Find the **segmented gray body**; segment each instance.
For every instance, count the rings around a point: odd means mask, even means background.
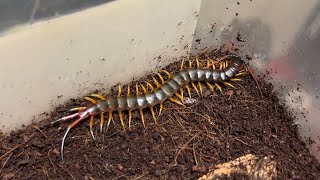
[[[86,110],[88,110],[91,108],[91,115],[113,111],[118,111],[131,110],[142,109],[148,107],[154,106],[161,103],[169,98],[174,94],[182,87],[191,82],[203,81],[206,82],[223,82],[227,81],[232,78],[241,70],[243,66],[243,62],[240,58],[236,56],[232,56],[228,66],[221,70],[215,69],[193,68],[186,70],[180,71],[178,74],[174,75],[163,84],[159,87],[152,91],[140,95],[136,95],[125,97],[110,97],[105,100],[98,100],[96,104]]]

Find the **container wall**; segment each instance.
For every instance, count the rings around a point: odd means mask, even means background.
[[[94,0],[96,1],[88,0],[53,0],[55,1],[49,0],[0,0],[0,33],[14,27],[33,23],[37,21],[46,19],[50,19],[54,18],[91,7],[99,5],[103,3],[109,2],[112,0]]]
[[[275,86],[275,90],[297,118],[297,123],[300,127],[302,137],[309,142],[311,140],[316,142],[310,146],[311,150],[317,157],[320,161],[320,153],[318,149],[320,145],[320,125],[319,121],[320,111],[319,91],[320,85],[320,64],[319,57],[320,53],[319,49],[320,41],[320,6],[319,1],[315,0],[306,1],[292,0],[285,0],[281,1],[273,0],[266,0],[254,1],[249,0],[227,1],[221,1],[203,0],[200,11],[199,18],[195,32],[194,42],[192,48],[192,53],[198,52],[201,48],[213,45],[217,47],[223,46],[225,50],[239,49],[238,53],[244,56],[247,55],[253,59],[249,62],[255,69],[256,74],[264,74],[268,71],[270,80]]]
[[[133,77],[139,77],[155,70],[159,64],[165,65],[188,53],[190,49],[201,1],[195,0],[159,0],[155,1],[143,0],[117,0],[99,6],[56,18],[12,29],[0,37],[0,87],[1,91],[0,98],[0,127],[3,132],[7,132],[24,124],[28,124],[33,120],[40,120],[46,117],[40,115],[45,112],[49,112],[56,106],[63,103],[68,99],[81,97],[97,89],[105,88],[105,92],[118,83],[129,83]]]

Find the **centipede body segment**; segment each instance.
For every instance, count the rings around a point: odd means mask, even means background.
[[[145,126],[145,120],[143,114],[143,109],[150,108],[154,123],[157,124],[157,117],[154,110],[155,105],[159,105],[160,107],[158,117],[163,110],[163,102],[167,100],[182,106],[185,106],[183,88],[186,88],[188,96],[191,97],[191,87],[195,90],[198,95],[202,97],[202,86],[201,82],[204,82],[213,93],[215,88],[222,93],[221,83],[227,86],[234,87],[230,82],[237,81],[241,81],[237,77],[245,73],[244,70],[244,62],[239,56],[229,55],[217,61],[220,67],[217,67],[215,62],[208,59],[206,67],[201,67],[197,56],[195,60],[197,66],[193,68],[191,60],[187,69],[183,68],[185,63],[182,61],[179,72],[175,74],[171,74],[163,69],[163,73],[168,77],[166,81],[160,73],[156,73],[159,79],[152,77],[153,83],[147,82],[147,80],[144,84],[135,84],[136,91],[135,95],[130,93],[130,86],[128,86],[127,92],[125,97],[121,97],[121,90],[120,85],[117,97],[110,97],[106,98],[95,93],[84,98],[92,103],[92,104],[86,107],[77,107],[70,110],[73,111],[77,111],[76,113],[63,117],[51,123],[53,124],[60,121],[64,121],[78,117],[77,119],[69,125],[63,137],[61,147],[61,157],[63,161],[63,153],[65,140],[70,130],[75,127],[78,123],[89,118],[89,124],[91,136],[95,143],[95,138],[93,132],[93,122],[95,116],[100,116],[100,131],[102,131],[105,122],[104,115],[108,113],[108,119],[105,126],[108,128],[112,119],[112,112],[118,112],[120,121],[122,127],[125,128],[125,123],[123,117],[123,113],[128,113],[128,128],[131,128],[132,116],[132,111],[138,110],[140,115],[143,126]]]

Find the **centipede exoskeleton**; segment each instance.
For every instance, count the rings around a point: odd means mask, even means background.
[[[155,74],[159,77],[157,78],[152,77],[153,83],[145,81],[145,85],[139,84],[135,84],[136,92],[134,95],[130,93],[130,86],[129,86],[125,97],[121,97],[121,88],[119,88],[117,97],[104,97],[98,94],[91,94],[90,96],[86,96],[85,99],[91,102],[92,104],[86,107],[77,107],[70,110],[71,111],[78,111],[75,113],[64,117],[52,122],[52,124],[58,122],[78,117],[77,119],[69,125],[62,139],[61,150],[61,157],[63,161],[63,153],[65,140],[70,130],[75,127],[78,123],[86,119],[90,119],[89,124],[91,137],[95,142],[95,139],[92,128],[95,115],[96,116],[100,116],[100,132],[103,129],[105,120],[103,115],[108,114],[108,120],[105,126],[109,127],[114,112],[118,112],[120,121],[122,127],[125,128],[123,117],[123,113],[128,113],[128,127],[130,130],[132,115],[132,111],[138,110],[140,114],[142,123],[145,127],[145,121],[143,113],[143,109],[150,108],[154,122],[157,124],[157,118],[155,114],[154,108],[157,104],[160,106],[158,118],[163,109],[163,102],[167,100],[182,106],[185,106],[183,91],[185,87],[190,98],[191,96],[191,87],[195,90],[198,95],[202,97],[202,86],[201,82],[206,84],[210,90],[210,91],[215,92],[215,88],[222,93],[222,87],[218,84],[234,87],[230,82],[242,80],[237,77],[245,73],[243,60],[239,57],[234,55],[228,55],[215,61],[208,59],[206,66],[201,66],[197,58],[195,59],[196,67],[193,67],[191,60],[189,63],[188,68],[184,69],[185,64],[182,60],[178,73],[172,74],[164,70],[163,71],[167,77],[166,81],[160,73]]]

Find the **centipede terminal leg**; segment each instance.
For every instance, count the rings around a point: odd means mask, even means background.
[[[89,124],[90,130],[90,134],[92,139],[96,146],[97,146],[96,140],[93,132],[93,124],[94,118],[92,115],[90,118]]]

